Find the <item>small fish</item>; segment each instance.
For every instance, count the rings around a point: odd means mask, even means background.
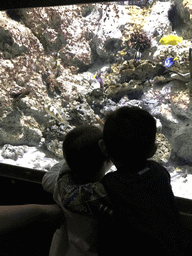
[[[142,53],[138,51],[137,51],[134,56],[134,57],[136,61],[137,63],[142,56]]]
[[[68,118],[64,115],[61,116],[56,109],[51,106],[52,105],[46,105],[45,103],[44,107],[45,111],[59,122],[63,123],[67,125],[68,125],[67,119]]]
[[[54,54],[55,58],[58,58],[60,56],[59,52],[55,52]]]
[[[104,85],[102,80],[101,77],[96,76],[98,75],[94,75],[93,78],[97,80],[100,84],[100,88],[103,88],[104,90]]]
[[[171,57],[172,58],[167,58],[164,63],[164,66],[168,68],[172,66],[175,62],[176,59],[177,61],[178,57],[173,58]]]
[[[153,33],[153,37],[157,37],[159,34],[158,30],[155,29]]]
[[[178,45],[178,43],[181,43],[183,39],[184,38],[172,35],[165,35],[167,36],[163,36],[160,40],[159,43],[163,45]]]

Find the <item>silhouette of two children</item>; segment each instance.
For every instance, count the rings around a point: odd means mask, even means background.
[[[63,226],[64,235],[60,234],[53,239],[52,248],[52,255],[113,255],[141,255],[145,254],[150,255],[187,255],[186,249],[188,244],[185,232],[181,224],[179,214],[170,183],[170,176],[166,169],[155,161],[147,160],[153,156],[156,150],[155,140],[156,136],[156,121],[147,111],[134,107],[121,107],[107,116],[102,133],[96,126],[85,126],[77,127],[66,135],[63,144],[64,161],[56,165],[44,176],[43,183],[44,189],[52,193],[56,201],[62,208],[66,217],[66,222]],[[110,168],[110,161],[116,166],[117,171],[104,174]]]

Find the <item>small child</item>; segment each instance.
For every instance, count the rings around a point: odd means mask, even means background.
[[[52,169],[44,175],[42,183],[45,190],[52,193],[55,200],[61,207],[63,209],[65,216],[65,220],[60,229],[55,232],[51,246],[50,255],[56,256],[61,255],[78,256],[82,255],[93,256],[98,255],[97,251],[98,249],[97,243],[98,227],[97,219],[99,214],[110,214],[109,204],[107,194],[102,184],[98,182],[100,180],[111,165],[107,157],[100,150],[98,143],[102,138],[102,131],[94,126],[88,125],[78,127],[72,130],[65,136],[63,144],[63,153],[65,160],[64,160],[52,167]],[[59,176],[64,179],[61,188],[58,188],[57,181]],[[67,210],[66,206],[73,210],[73,213]],[[85,183],[90,183],[85,186],[80,185]],[[63,190],[59,193],[58,189]],[[95,182],[93,184],[88,182]]]
[[[156,120],[146,111],[136,107],[122,107],[108,115],[105,122],[103,132],[103,137],[99,142],[101,150],[117,167],[117,171],[106,174],[102,179],[101,183],[97,182],[97,186],[91,183],[79,186],[68,182],[65,175],[61,173],[58,179],[59,192],[63,205],[69,210],[73,212],[86,213],[86,208],[80,207],[86,202],[93,199],[93,195],[100,189],[97,205],[101,204],[101,199],[109,197],[113,207],[113,218],[99,218],[99,255],[130,255],[138,256],[146,254],[152,256],[175,256],[188,255],[186,251],[188,243],[184,229],[181,224],[179,214],[171,187],[170,182],[170,176],[164,167],[154,161],[147,159],[152,157],[156,151],[156,146],[155,142],[156,134]],[[78,198],[78,206],[73,198]],[[66,201],[66,196],[71,199]],[[104,192],[106,188],[108,195]]]
[[[157,148],[155,143],[156,133],[156,120],[146,111],[136,107],[122,107],[107,116],[103,131],[103,139],[100,143],[103,152],[108,156],[117,167],[117,171],[113,173],[108,173],[101,181],[107,192],[113,206],[115,221],[106,223],[106,221],[102,223],[102,230],[99,244],[102,250],[101,255],[112,254],[125,255],[125,251],[131,251],[131,255],[144,255],[145,252],[148,256],[161,255],[188,255],[184,252],[187,242],[184,229],[181,224],[178,210],[176,206],[176,202],[170,184],[170,176],[164,167],[154,161],[146,160],[153,156]],[[102,242],[104,238],[106,242]]]

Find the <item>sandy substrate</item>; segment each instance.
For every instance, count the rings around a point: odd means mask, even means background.
[[[56,157],[55,159],[46,151],[43,152],[43,151],[35,147],[28,147],[28,149],[26,153],[21,157],[20,156],[17,160],[7,159],[3,158],[1,154],[1,150],[2,151],[0,148],[0,162],[8,164],[20,166],[35,169],[48,171],[52,166],[58,162],[58,160]]]

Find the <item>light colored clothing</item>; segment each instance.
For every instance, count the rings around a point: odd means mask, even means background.
[[[109,199],[108,195],[103,185],[98,181],[93,183],[81,184],[77,184],[74,177],[72,172],[66,164],[61,170],[57,181],[60,198],[62,205],[70,211],[75,213],[82,214],[87,214],[91,213],[97,218],[103,218],[107,217],[108,218],[112,217],[113,213],[112,206]]]
[[[97,249],[97,233],[98,235],[97,226],[97,222],[93,216],[88,216],[76,214],[69,211],[63,208],[66,219],[60,229],[57,229],[53,237],[49,256],[98,256]]]
[[[97,237],[98,233],[97,226],[98,228],[97,218],[93,215],[89,209],[89,206],[82,202],[82,200],[77,198],[81,197],[83,189],[87,186],[91,188],[93,186],[95,189],[95,183],[79,186],[73,182],[71,173],[69,168],[63,168],[64,160],[57,164],[52,167],[50,171],[45,174],[42,181],[43,188],[47,191],[53,194],[53,197],[57,204],[63,209],[65,216],[65,220],[61,228],[56,231],[53,238],[50,253],[51,256],[58,256],[62,255],[69,256],[97,256]],[[78,212],[82,205],[82,214],[78,214],[67,210],[63,203],[70,205],[74,209],[75,209],[74,205],[69,203],[74,197],[75,206],[77,207],[76,212]],[[57,182],[59,175],[63,176],[62,177],[63,193],[62,191],[63,201],[61,198],[58,187]],[[90,197],[87,201],[94,200],[94,196],[90,200]],[[64,180],[66,181],[64,188]],[[107,193],[104,191],[105,195]],[[99,196],[97,194],[97,199]]]

